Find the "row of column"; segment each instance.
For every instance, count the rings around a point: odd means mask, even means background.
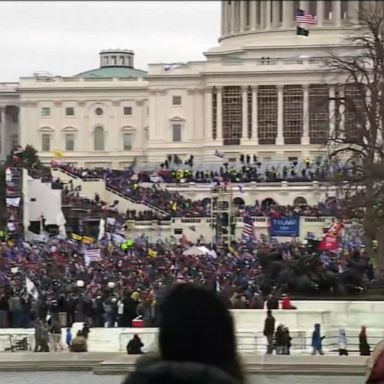
[[[282,8],[280,8],[280,1],[275,0],[261,1],[248,1],[244,0],[236,1],[222,1],[221,32],[223,36],[251,30],[265,30],[277,28],[291,28],[295,23],[295,7],[299,7],[307,12],[309,11],[309,0],[293,1],[286,0],[282,2]],[[326,20],[328,25],[332,24],[336,26],[341,26],[342,22],[342,0],[334,0],[332,3],[332,20]],[[347,2],[348,12],[348,20],[354,22],[358,22],[359,6],[359,1],[351,0]],[[325,0],[318,0],[316,3],[317,26],[322,26],[325,21]],[[249,25],[246,21],[249,20]]]
[[[284,145],[284,106],[283,85],[277,85],[277,105],[277,132],[276,145]],[[309,85],[303,85],[303,134],[301,140],[301,145],[306,145],[310,144],[309,129]],[[250,140],[253,145],[258,145],[258,119],[257,114],[258,108],[257,104],[258,100],[258,86],[252,86],[252,137]],[[216,119],[217,123],[217,133],[216,140],[221,142],[223,138],[222,87],[216,87],[217,99]],[[247,111],[248,103],[248,86],[242,86],[242,140],[248,140],[248,115]],[[330,134],[331,136],[335,129],[336,119],[335,109],[336,85],[329,85],[329,125]],[[205,94],[206,119],[207,127],[212,127],[212,89],[208,89]],[[339,105],[339,113],[343,120],[344,110],[344,105]],[[208,139],[213,140],[212,133],[212,129],[208,129]],[[340,130],[343,130],[343,121],[339,122]],[[342,97],[341,90],[339,90],[338,97]]]

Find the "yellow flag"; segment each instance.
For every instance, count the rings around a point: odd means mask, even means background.
[[[148,257],[152,258],[156,258],[157,256],[157,252],[151,249],[149,249],[148,252]]]
[[[83,236],[83,239],[82,240],[84,244],[92,244],[94,243],[94,239],[90,237]]]
[[[74,233],[72,233],[72,239],[75,240],[81,241],[82,240],[82,236],[78,235]]]
[[[63,157],[64,155],[64,153],[60,151],[55,151],[54,153],[53,151],[53,156],[57,158]]]
[[[229,246],[228,248],[231,254],[235,255],[233,256],[238,256],[238,253],[233,247]]]

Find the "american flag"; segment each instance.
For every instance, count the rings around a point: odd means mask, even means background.
[[[314,16],[308,13],[305,13],[305,11],[300,9],[299,8],[296,12],[296,23],[307,24],[316,24],[317,21],[316,16]]]
[[[243,221],[244,225],[242,235],[242,240],[245,242],[252,241],[256,240],[254,232],[253,223],[254,221],[250,215],[246,215],[245,217],[244,215]]]

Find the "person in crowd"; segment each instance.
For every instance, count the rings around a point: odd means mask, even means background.
[[[314,326],[314,330],[312,334],[312,340],[311,345],[313,349],[312,354],[313,355],[319,354],[320,355],[324,355],[322,344],[323,340],[324,340],[325,336],[321,336],[321,328],[320,324],[316,323]]]
[[[347,338],[345,329],[340,329],[339,332],[338,338],[339,356],[348,356],[348,349]]]
[[[36,318],[34,322],[34,340],[35,344],[34,348],[34,352],[42,352],[42,342],[41,340],[42,336],[42,332],[41,328],[42,326],[41,322],[39,318]]]
[[[283,353],[284,346],[283,331],[283,327],[285,327],[281,324],[276,328],[274,344],[275,347],[276,355],[282,355]]]
[[[83,325],[83,327],[81,331],[83,337],[87,340],[88,340],[88,338],[90,331],[90,327],[88,323],[86,321]]]
[[[47,322],[45,320],[41,322],[40,337],[40,342],[41,352],[48,352],[50,351],[49,346],[49,326]]]
[[[384,341],[377,344],[372,353],[372,354],[368,360],[367,367],[368,368],[367,373],[367,377],[366,384],[380,384],[384,382]]]
[[[370,346],[368,342],[367,334],[367,330],[366,326],[362,326],[359,335],[359,351],[361,356],[369,356],[370,354]]]
[[[132,339],[128,342],[127,347],[127,353],[130,354],[135,355],[139,355],[143,354],[142,349],[142,348],[144,345],[141,340],[139,336],[136,334],[135,334]]]
[[[270,310],[275,310],[279,309],[279,302],[275,295],[272,293],[270,293],[266,302],[267,309]]]
[[[88,351],[87,340],[82,332],[83,331],[78,331],[76,336],[72,341],[72,343],[70,349],[71,352],[86,352]]]
[[[49,328],[50,338],[52,349],[54,351],[63,351],[64,349],[61,340],[62,333],[60,325],[59,320],[57,316],[53,316],[50,320],[49,322],[50,326]]]
[[[290,355],[290,349],[292,345],[291,343],[292,339],[291,335],[290,337],[290,332],[288,327],[287,326],[283,326],[282,333],[282,343],[283,347],[282,352],[283,355]]]
[[[66,344],[69,351],[72,343],[72,335],[71,328],[67,328],[66,331]]]
[[[275,332],[275,319],[272,314],[272,310],[268,310],[267,312],[267,316],[265,320],[263,333],[266,338],[267,344],[267,354],[272,354],[273,352],[273,339]]]
[[[292,305],[290,298],[286,293],[282,294],[281,307],[281,309],[286,310],[293,310],[297,309],[296,307]]]
[[[244,378],[237,353],[233,319],[229,311],[215,293],[203,288],[186,283],[176,285],[169,293],[160,305],[159,349],[160,353],[159,359],[146,359],[145,363],[137,364],[134,372],[127,377],[124,384],[164,383],[204,383],[221,384],[244,383]]]

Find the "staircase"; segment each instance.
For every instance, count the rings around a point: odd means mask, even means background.
[[[162,216],[168,216],[167,212],[146,202],[136,200],[107,185],[105,181],[101,178],[97,178],[93,177],[83,178],[65,169],[59,168],[52,169],[52,173],[55,177],[60,178],[64,183],[72,182],[74,187],[80,186],[82,191],[88,198],[93,199],[96,192],[102,199],[111,204],[116,200],[119,201],[119,206],[124,210],[148,211],[149,210],[157,213]]]

